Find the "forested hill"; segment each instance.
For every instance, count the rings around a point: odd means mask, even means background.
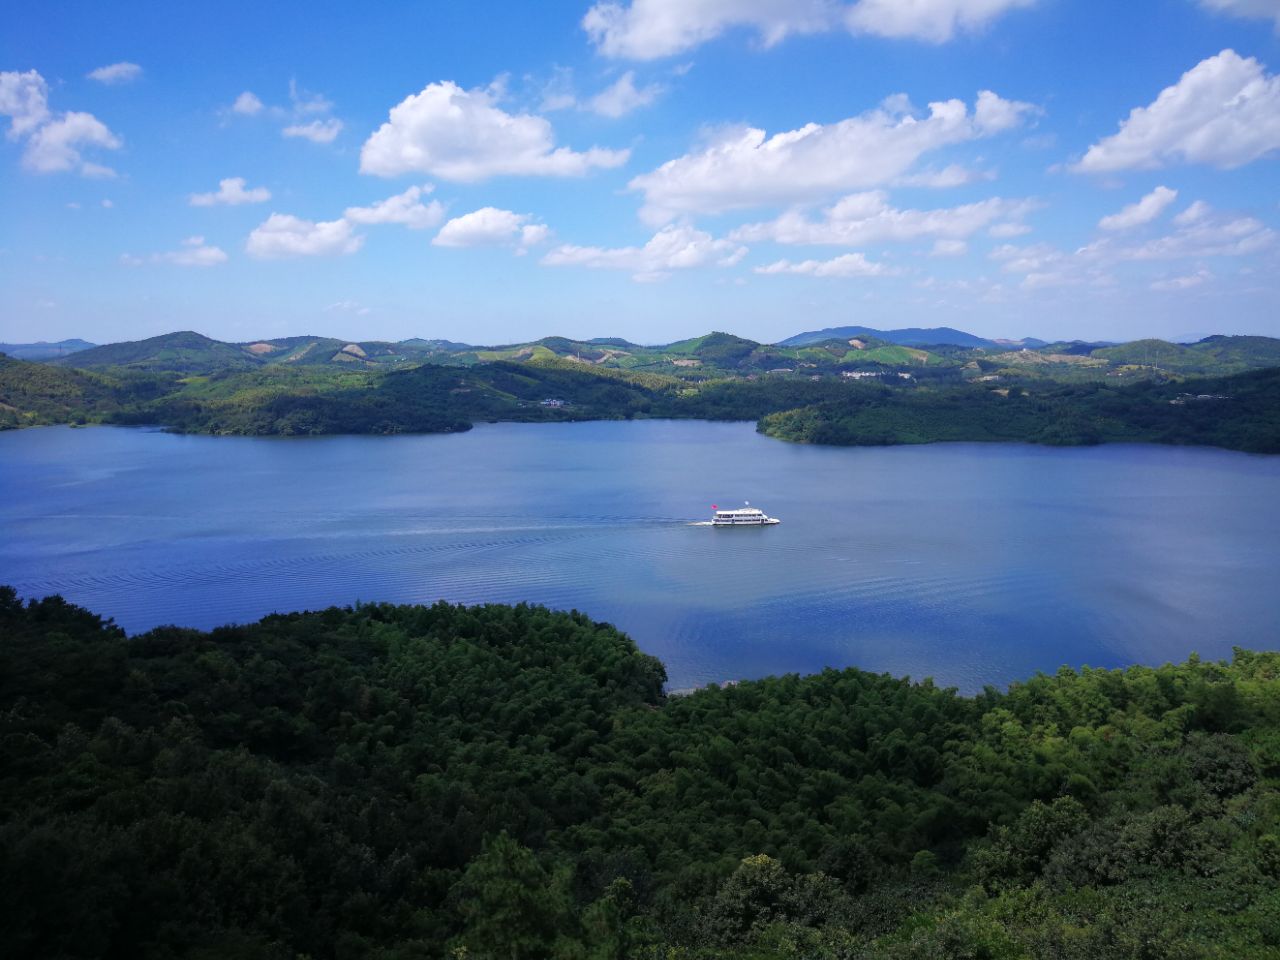
[[[0,924],[9,958],[471,958],[596,960],[1075,958],[1082,960],[1275,958],[1280,939],[1280,654],[1238,652],[1233,662],[1059,673],[968,699],[924,683],[848,670],[762,680],[665,699],[662,666],[609,626],[535,607],[371,606],[276,616],[207,633],[168,627],[134,637],[57,598],[26,604],[0,588]]]
[[[758,428],[769,436],[796,442],[857,446],[948,441],[1028,442],[1055,445],[1086,445],[1107,442],[1140,442],[1208,445],[1259,453],[1280,453],[1280,368],[1217,378],[1207,378],[1174,383],[1144,383],[1118,387],[1095,383],[1057,386],[1031,393],[1014,383],[1002,389],[850,394],[806,407],[772,413],[761,420]]]

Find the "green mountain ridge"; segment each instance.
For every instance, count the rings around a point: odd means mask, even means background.
[[[938,346],[924,349],[865,338],[822,341],[783,349],[719,331],[655,348],[614,340],[590,342],[561,337],[487,348],[420,340],[401,344],[304,336],[227,344],[188,331],[132,343],[102,346],[46,364],[8,359],[0,369],[0,428],[64,422],[154,423],[185,432],[255,435],[463,431],[479,420],[541,421],[657,417],[761,420],[760,430],[779,439],[810,443],[863,444],[980,440],[1068,444],[1118,441],[1207,444],[1261,452],[1278,452],[1274,425],[1280,415],[1272,378],[1247,375],[1280,368],[1280,339],[1217,335],[1188,346],[1148,340],[1119,345],[1067,343],[1035,348]],[[1227,395],[1230,401],[1183,401],[1181,393]]]

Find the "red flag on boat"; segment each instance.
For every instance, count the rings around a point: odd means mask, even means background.
[[[718,509],[718,506],[713,504],[711,507],[714,510]]]

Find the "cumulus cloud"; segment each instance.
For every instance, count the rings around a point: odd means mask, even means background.
[[[771,46],[791,35],[819,33],[843,27],[852,32],[922,40],[940,44],[959,32],[979,29],[1010,9],[1032,6],[1037,0],[866,0],[845,4],[830,0],[633,0],[630,4],[609,0],[591,6],[581,23],[597,50],[606,56],[645,61],[684,52],[738,27],[754,31],[763,46]]]
[[[130,82],[140,77],[143,71],[139,65],[129,62],[120,62],[97,68],[86,75],[88,78],[107,85],[117,85]]]
[[[1139,243],[1119,243],[1110,238],[1104,238],[1077,251],[1079,257],[1113,261],[1144,261],[1247,256],[1271,247],[1276,239],[1276,233],[1255,217],[1211,214],[1206,205],[1194,219],[1175,218],[1175,229],[1168,234]]]
[[[531,215],[517,213],[492,207],[485,207],[448,221],[433,240],[433,245],[448,247],[513,246],[525,249],[545,240],[549,234],[547,226],[532,221]]]
[[[291,79],[288,90],[289,102],[287,106],[269,105],[253,92],[246,90],[240,93],[229,107],[222,110],[224,116],[231,114],[250,117],[264,115],[282,124],[281,135],[288,138],[304,139],[317,144],[331,144],[344,129],[343,121],[330,115],[334,105],[332,101],[320,94],[303,90]]]
[[[120,262],[128,266],[140,266],[149,261],[153,263],[165,263],[187,267],[211,267],[226,262],[228,257],[224,251],[215,246],[207,245],[204,237],[196,235],[184,239],[179,250],[153,254],[148,258],[141,257],[125,253],[120,258]]]
[[[853,32],[898,38],[907,38],[936,43],[948,42],[958,33],[980,30],[1009,10],[1033,6],[1037,0],[903,0],[861,0],[849,9],[846,15],[846,23]]]
[[[594,168],[615,168],[626,161],[630,151],[593,147],[580,153],[567,147],[556,147],[551,124],[543,117],[527,114],[509,114],[496,105],[494,93],[488,90],[465,90],[449,81],[430,84],[391,109],[389,120],[370,136],[361,150],[361,172],[387,177],[420,171],[453,181],[474,182],[501,175],[582,176]]]
[[[404,192],[367,207],[348,207],[344,213],[345,220],[360,224],[401,224],[411,229],[424,229],[436,226],[444,219],[444,207],[439,201],[433,200],[425,204],[421,200],[435,188],[429,185],[410,187]]]
[[[1174,228],[1163,235],[1140,241],[1125,241],[1113,236],[1105,237],[1072,252],[1063,251],[1044,243],[1025,246],[1003,245],[990,252],[990,258],[1002,264],[1004,272],[1024,274],[1022,286],[1027,289],[1088,283],[1098,285],[1114,282],[1107,271],[1116,264],[1187,260],[1202,261],[1214,258],[1243,258],[1274,250],[1277,234],[1256,218],[1245,216],[1216,214],[1206,204],[1198,203],[1174,219]],[[1192,285],[1174,278],[1155,282],[1169,285],[1152,289],[1178,289],[1177,284]]]
[[[86,147],[117,150],[122,144],[119,138],[91,113],[70,112],[54,115],[49,111],[47,101],[48,88],[44,79],[37,71],[0,72],[0,115],[9,117],[10,125],[7,135],[10,140],[27,140],[21,163],[26,169],[41,173],[61,172],[75,170],[88,177],[109,177],[115,174],[110,168],[85,160],[81,152]]]
[[[663,87],[658,84],[650,84],[640,88],[635,87],[635,71],[627,71],[612,84],[589,100],[587,105],[590,110],[600,115],[612,118],[620,117],[637,109],[651,104],[663,93]]]
[[[905,174],[921,156],[945,146],[993,135],[1017,126],[1033,106],[1003,99],[988,90],[980,92],[972,113],[961,100],[930,103],[927,116],[916,116],[903,97],[895,97],[868,113],[827,125],[814,123],[769,137],[756,127],[728,131],[704,148],[669,161],[652,172],[633,178],[628,187],[645,194],[642,218],[660,224],[683,214],[711,214],[766,204],[812,201],[838,192],[881,185]]]
[[[316,222],[285,214],[274,213],[250,233],[245,249],[251,256],[261,259],[278,259],[311,256],[327,256],[351,254],[360,249],[365,237],[353,233],[352,224],[344,218],[325,222]]]
[[[115,150],[123,144],[104,124],[91,114],[82,112],[68,112],[40,127],[29,137],[23,158],[23,165],[34,171],[44,173],[78,170],[84,175],[92,177],[108,177],[115,174],[110,169],[84,160],[80,151],[87,146]]]
[[[1197,200],[1191,204],[1174,218],[1174,223],[1178,225],[1187,225],[1203,219],[1209,215],[1212,209],[1209,204],[1202,200]]]
[[[1280,3],[1275,0],[1199,0],[1200,6],[1208,10],[1242,18],[1272,19],[1280,30]]]
[[[642,247],[603,248],[586,246],[564,245],[553,249],[542,258],[542,264],[549,266],[578,266],[593,269],[629,270],[637,281],[662,280],[670,271],[714,265],[724,267],[736,265],[747,254],[747,249],[729,240],[714,238],[709,234],[687,225],[669,225],[660,230]]]
[[[307,139],[315,143],[325,144],[330,143],[336,138],[343,128],[343,122],[335,118],[313,120],[305,124],[301,123],[289,125],[282,129],[282,135],[286,137]]]
[[[1198,64],[1182,76],[1178,83],[1163,90],[1152,104],[1134,109],[1116,134],[1093,145],[1072,169],[1087,173],[1109,173],[1131,169],[1155,169],[1172,162],[1198,163],[1232,170],[1280,148],[1280,78],[1267,74],[1257,59],[1241,57],[1230,48]]]
[[[1079,255],[1073,256],[1044,243],[1023,246],[1004,244],[992,250],[988,257],[1000,263],[1005,272],[1024,275],[1020,286],[1028,290],[1080,284],[1092,279],[1096,281],[1099,275],[1096,266],[1091,267],[1083,262]]]
[[[753,269],[755,273],[763,275],[792,274],[828,278],[871,277],[888,275],[894,272],[882,264],[870,261],[861,253],[851,253],[825,261],[809,260],[794,263],[785,259]]]
[[[956,207],[930,210],[903,210],[892,208],[884,191],[871,191],[849,195],[824,210],[821,219],[814,220],[803,209],[791,209],[773,221],[744,225],[730,234],[733,239],[744,241],[770,240],[787,244],[823,244],[857,246],[883,242],[903,242],[928,237],[952,240],[962,240],[1000,220],[1017,220],[1036,207],[1030,201],[995,198]]]
[[[1177,191],[1163,186],[1159,186],[1139,201],[1125,207],[1119,212],[1102,218],[1099,222],[1099,227],[1106,231],[1122,231],[1148,223],[1155,219],[1171,204],[1175,201],[1178,195]]]
[[[24,72],[0,72],[0,114],[10,118],[8,137],[12,140],[20,139],[35,130],[49,118],[47,102],[47,83],[35,69]]]
[[[250,91],[243,91],[236,99],[230,108],[232,112],[243,115],[252,116],[256,115],[263,111],[264,107],[263,101]]]
[[[211,206],[219,204],[236,205],[264,202],[271,198],[271,192],[265,187],[246,188],[246,179],[241,177],[220,179],[218,191],[190,195],[189,202],[191,206]]]

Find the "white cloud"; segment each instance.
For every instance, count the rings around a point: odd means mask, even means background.
[[[992,251],[990,257],[1001,264],[1005,272],[1025,275],[1021,286],[1027,289],[1090,283],[1096,286],[1105,286],[1116,282],[1109,272],[1116,264],[1186,260],[1203,261],[1212,258],[1242,258],[1273,250],[1276,245],[1276,232],[1252,217],[1214,214],[1205,204],[1197,203],[1174,219],[1175,229],[1164,235],[1140,242],[1122,242],[1116,237],[1104,237],[1069,254],[1044,243],[1027,246],[1003,245]],[[1175,277],[1155,281],[1151,289],[1175,290],[1192,286],[1196,281]]]
[[[236,205],[264,202],[271,198],[271,192],[265,187],[259,187],[246,189],[246,179],[239,177],[220,179],[218,191],[190,195],[189,202],[191,206],[212,206],[217,204]]]
[[[245,249],[251,256],[261,259],[276,259],[309,256],[327,256],[351,254],[360,249],[364,241],[363,236],[353,234],[351,223],[344,218],[326,222],[316,222],[285,214],[274,213],[250,233]]]
[[[305,124],[301,123],[289,125],[282,129],[282,136],[296,138],[303,138],[315,143],[325,144],[330,143],[336,138],[343,128],[343,122],[335,118],[313,120]]]
[[[991,21],[1010,10],[1032,6],[1037,0],[861,0],[847,12],[846,21],[851,31],[869,33],[888,37],[916,39],[936,43],[946,42],[961,32],[972,32],[983,28]]]
[[[183,249],[163,254],[158,254],[153,258],[182,266],[208,267],[223,263],[228,259],[227,254],[218,247],[206,245],[204,236],[192,236],[183,241]]]
[[[50,113],[47,103],[48,88],[44,79],[37,71],[0,72],[0,115],[9,117],[10,125],[7,135],[10,140],[27,140],[22,159],[23,167],[35,172],[46,173],[76,170],[87,177],[111,177],[115,174],[110,168],[84,160],[80,151],[87,146],[118,150],[122,143],[104,124],[91,114],[82,112],[68,112],[56,116]]]
[[[1122,231],[1148,223],[1160,216],[1163,211],[1177,199],[1177,191],[1163,186],[1159,186],[1139,201],[1125,207],[1119,212],[1102,218],[1099,222],[1099,227],[1106,231]]]
[[[989,236],[1000,239],[1011,238],[1022,236],[1032,231],[1030,226],[1020,223],[1006,222],[993,225],[988,231]]]
[[[881,190],[848,195],[823,211],[822,220],[811,220],[804,210],[792,209],[771,222],[744,225],[730,234],[733,239],[744,241],[770,240],[787,244],[823,244],[858,246],[882,242],[903,242],[925,237],[962,240],[1000,220],[1018,219],[1036,207],[1032,202],[994,198],[952,208],[929,210],[900,210],[889,206],[887,194]]]
[[[87,74],[88,78],[107,85],[117,85],[130,82],[140,77],[143,71],[139,65],[129,62],[119,62],[109,65],[100,67]]]
[[[896,178],[893,182],[894,186],[915,187],[935,189],[947,189],[987,180],[995,180],[994,172],[972,170],[957,164],[951,164],[940,170],[926,170]]]
[[[593,44],[606,56],[638,60],[656,59],[689,50],[735,27],[747,27],[755,30],[765,45],[773,45],[792,33],[813,33],[831,29],[837,23],[837,7],[829,0],[633,0],[628,7],[618,2],[600,2],[591,7],[582,20],[582,26]]]
[[[1172,277],[1152,282],[1149,288],[1156,291],[1180,291],[1193,288],[1213,279],[1213,274],[1207,270],[1202,269],[1193,274]]]
[[[404,225],[411,229],[426,229],[438,225],[444,218],[444,206],[437,200],[424,204],[421,199],[433,190],[432,186],[412,186],[402,193],[386,199],[368,207],[350,207],[345,210],[344,218],[354,223],[365,224],[395,223]]]
[[[35,69],[23,73],[13,72],[0,72],[0,114],[10,118],[9,139],[18,139],[29,134],[46,121],[49,116],[47,104],[47,83]]]
[[[96,179],[114,179],[117,175],[116,171],[110,167],[82,160],[80,168],[81,175],[87,178]]]
[[[1243,18],[1272,19],[1276,24],[1280,30],[1280,0],[1199,0],[1200,5],[1208,10]]]
[[[1137,244],[1118,244],[1110,238],[1105,238],[1083,248],[1076,255],[1083,258],[1104,261],[1144,261],[1244,256],[1256,253],[1272,246],[1276,238],[1276,233],[1256,218],[1244,216],[1219,216],[1210,214],[1205,206],[1194,219],[1175,218],[1176,229],[1169,234]]]
[[[505,246],[511,245],[527,248],[545,240],[550,232],[545,225],[533,222],[531,215],[517,213],[492,207],[485,207],[448,221],[433,240],[433,245],[449,247]]]
[[[582,27],[602,55],[645,61],[687,51],[734,28],[754,30],[763,46],[771,46],[794,34],[813,34],[845,27],[851,32],[943,42],[960,32],[979,29],[1008,10],[1032,6],[1037,0],[862,0],[848,5],[831,0],[631,0],[630,4],[610,0],[593,5],[582,20]]]
[[[289,85],[289,95],[294,114],[300,116],[315,114],[327,114],[333,109],[333,103],[322,95],[301,90],[294,79],[291,79]]]
[[[981,91],[972,113],[961,100],[930,103],[928,115],[919,118],[908,110],[903,97],[894,97],[870,112],[828,125],[811,123],[799,129],[767,136],[763,130],[752,128],[732,130],[700,150],[667,162],[654,171],[634,178],[628,187],[646,194],[641,216],[648,222],[663,223],[685,213],[711,214],[765,204],[810,201],[841,191],[882,185],[904,175],[921,156],[945,146],[989,136],[1016,126],[1032,106],[1002,99],[989,91]]]
[[[1183,211],[1174,217],[1174,223],[1178,225],[1185,225],[1193,223],[1204,218],[1210,214],[1212,208],[1205,201],[1197,200],[1192,203]]]
[[[207,245],[204,237],[196,235],[183,239],[180,250],[152,254],[149,259],[151,263],[164,263],[189,267],[209,267],[218,265],[227,261],[228,255],[218,247]],[[141,257],[126,253],[121,255],[120,260],[122,264],[135,267],[140,266],[147,262],[147,258]]]
[[[869,277],[889,275],[894,272],[882,264],[869,261],[863,253],[850,253],[827,261],[809,260],[794,263],[786,259],[753,269],[755,273],[763,275],[792,274],[828,278]]]
[[[1090,173],[1107,173],[1130,169],[1154,169],[1176,161],[1209,165],[1227,169],[1237,168],[1280,148],[1280,78],[1267,75],[1258,60],[1241,57],[1229,48],[1197,65],[1182,76],[1178,83],[1163,90],[1151,105],[1134,109],[1116,134],[1093,144],[1073,170]]]
[[[628,150],[610,150],[594,147],[581,153],[555,144],[552,126],[545,118],[528,114],[509,114],[497,106],[493,92],[486,90],[464,90],[451,81],[430,84],[391,109],[389,120],[368,138],[361,151],[361,172],[383,176],[395,176],[412,172],[425,172],[453,181],[474,182],[501,175],[582,176],[592,169],[616,167],[627,161]]]
[[[1061,263],[1067,256],[1060,251],[1047,244],[1041,243],[1028,246],[1003,245],[991,251],[990,258],[1002,263],[1005,271],[1013,273],[1031,273],[1042,272]]]
[[[620,117],[636,109],[652,104],[663,93],[663,87],[658,84],[651,84],[640,88],[636,88],[634,71],[627,71],[611,85],[588,101],[588,108],[595,113],[612,118]]]
[[[232,112],[239,114],[250,116],[256,115],[264,109],[264,104],[252,91],[243,91],[236,99],[231,107]]]
[[[671,270],[693,268],[713,265],[726,267],[736,265],[748,250],[726,239],[715,239],[709,234],[686,225],[668,225],[660,230],[642,247],[607,248],[566,245],[555,248],[543,257],[542,264],[549,266],[578,266],[593,269],[613,269],[631,271],[635,280],[648,281],[663,279]]]
[[[84,161],[80,151],[85,147],[99,147],[105,149],[118,149],[122,143],[104,124],[92,115],[84,112],[68,112],[36,129],[28,141],[22,163],[29,169],[42,173],[67,171],[78,169],[84,175],[94,177],[107,177],[115,175],[109,168]]]
[[[962,256],[968,252],[968,244],[964,240],[948,239],[938,239],[933,246],[932,256],[939,257],[951,257]]]
[[[570,109],[578,106],[578,99],[574,89],[572,68],[555,66],[549,79],[543,83],[538,108],[542,113]]]

